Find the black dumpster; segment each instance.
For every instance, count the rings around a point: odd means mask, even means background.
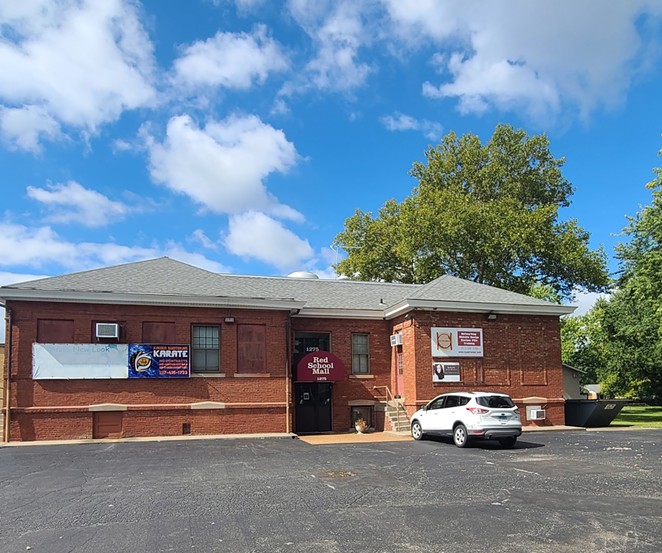
[[[591,427],[604,427],[609,425],[619,413],[624,405],[628,404],[630,400],[612,400],[602,399],[598,400],[578,399],[570,399],[565,401],[565,417],[566,425],[572,426]]]

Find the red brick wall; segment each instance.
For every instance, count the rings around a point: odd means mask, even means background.
[[[547,424],[564,424],[563,393],[563,376],[561,360],[559,317],[550,316],[500,315],[493,321],[486,320],[485,314],[437,312],[420,312],[416,311],[410,321],[401,321],[404,331],[406,406],[410,414],[438,394],[460,390],[494,391],[509,394],[520,406],[524,424],[529,422],[525,420],[524,399],[532,397],[544,398],[548,416]],[[431,327],[470,328],[483,328],[484,358],[445,358],[444,361],[459,362],[462,381],[457,383],[432,383]]]
[[[12,321],[12,406],[11,440],[86,438],[92,437],[93,415],[88,406],[103,403],[116,403],[130,406],[122,415],[124,436],[181,435],[183,423],[191,423],[191,434],[281,432],[293,428],[293,407],[286,422],[286,397],[291,403],[292,385],[286,371],[292,354],[287,312],[232,309],[96,305],[35,302],[10,302]],[[544,424],[563,424],[563,380],[558,317],[501,315],[494,321],[487,321],[484,314],[416,311],[395,321],[369,320],[292,318],[291,332],[330,332],[332,350],[347,366],[347,379],[333,384],[333,430],[339,432],[349,430],[352,403],[370,404],[383,394],[377,387],[388,386],[393,393],[396,389],[395,349],[390,346],[389,335],[402,330],[405,374],[403,398],[410,414],[439,393],[463,389],[486,390],[508,393],[518,402],[525,415],[523,398],[536,397],[544,398],[538,404],[547,409],[548,417]],[[221,326],[221,371],[225,376],[164,380],[32,380],[32,344],[36,339],[37,322],[40,318],[73,319],[75,342],[90,343],[94,341],[94,321],[121,321],[121,343],[138,343],[142,342],[142,321],[174,322],[177,343],[190,343],[191,324],[217,324]],[[483,328],[485,357],[449,359],[461,363],[462,383],[432,383],[430,330],[432,326]],[[238,323],[267,325],[267,375],[245,376],[237,374],[237,327]],[[368,333],[370,337],[370,376],[358,378],[351,375],[352,333]],[[226,409],[190,410],[189,404],[207,401],[226,403]],[[379,430],[384,427],[384,416],[376,410],[372,421]],[[225,324],[224,317],[235,317],[235,324]]]
[[[391,367],[390,324],[382,320],[321,319],[295,318],[292,322],[292,332],[329,332],[331,336],[331,351],[342,360],[347,369],[347,377],[345,381],[333,383],[332,429],[337,432],[347,431],[350,427],[351,401],[376,401],[376,394],[380,393],[373,388],[376,386],[391,386]],[[351,375],[352,351],[352,333],[368,333],[370,350],[370,376],[357,378]],[[373,412],[373,422],[379,431],[383,429],[383,418]]]
[[[232,408],[216,410],[195,410],[185,409],[173,410],[127,411],[122,412],[122,437],[179,436],[183,435],[183,424],[189,423],[191,435],[236,434],[274,433],[284,432],[285,424],[285,412],[283,408],[260,409],[239,409]],[[70,412],[51,412],[45,411],[41,413],[15,413],[12,417],[12,441],[26,441],[54,439],[93,439],[93,413],[88,411]]]
[[[9,305],[12,315],[12,408],[11,440],[58,439],[92,437],[92,415],[88,406],[103,403],[114,403],[138,406],[154,406],[151,417],[147,411],[124,413],[124,436],[177,435],[182,433],[182,422],[191,422],[191,434],[250,432],[284,432],[288,429],[285,406],[290,384],[286,377],[287,355],[288,314],[284,312],[230,309],[100,305],[26,302],[13,302]],[[174,321],[176,325],[176,343],[189,344],[191,324],[221,324],[221,372],[225,377],[193,377],[189,379],[81,380],[32,380],[32,343],[36,341],[37,320],[48,319],[75,319],[74,339],[76,343],[94,343],[94,321],[121,321],[121,343],[138,343],[142,342],[142,322]],[[249,324],[263,324],[267,326],[267,376],[237,376],[237,344],[236,329],[239,322]],[[181,415],[181,406],[206,401],[249,405],[250,409],[188,410]],[[236,324],[224,324],[224,317],[235,317]],[[149,426],[140,423],[141,419],[156,424]],[[169,405],[180,411],[174,412],[168,409]]]

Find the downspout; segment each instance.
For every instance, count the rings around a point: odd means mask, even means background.
[[[12,343],[12,328],[11,309],[6,306],[6,326],[7,330],[6,334],[7,342],[6,340],[5,353],[6,362],[5,364],[7,373],[5,391],[5,415],[3,433],[4,442],[9,443],[10,439],[10,404],[11,392],[10,388],[11,380],[11,369],[12,351],[11,347]]]
[[[286,352],[285,375],[285,380],[286,416],[286,433],[290,433],[291,430],[290,425],[290,355],[291,343],[290,345],[291,335],[291,311],[290,311],[286,320],[285,331]]]

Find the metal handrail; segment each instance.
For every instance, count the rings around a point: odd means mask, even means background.
[[[393,401],[395,399],[387,385],[386,387],[384,384],[383,386],[373,386],[373,390],[384,389],[385,393],[383,396],[375,396],[379,398],[378,399],[382,397],[385,398],[384,401],[389,402],[389,401]]]
[[[387,385],[383,385],[381,386],[373,386],[373,390],[383,389],[385,393],[383,396],[374,396],[381,401],[385,401],[387,404],[395,406],[397,410],[402,410],[408,419],[409,416],[402,402],[396,400],[394,396]]]

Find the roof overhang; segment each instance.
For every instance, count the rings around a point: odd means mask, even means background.
[[[65,303],[84,303],[134,305],[152,305],[194,307],[225,307],[272,310],[296,312],[304,306],[305,302],[287,298],[277,299],[215,296],[196,296],[145,294],[133,294],[105,292],[47,291],[43,290],[2,288],[0,292],[0,304],[4,305],[7,300],[16,301],[35,301]]]
[[[320,318],[343,319],[383,320],[385,319],[384,310],[360,310],[338,309],[310,308],[304,308],[300,312],[295,315],[298,318]]]
[[[484,313],[507,314],[534,315],[561,316],[569,314],[575,311],[575,306],[555,304],[517,304],[458,301],[443,301],[408,299],[384,309],[384,318],[392,319],[415,309],[426,310],[456,312]]]

